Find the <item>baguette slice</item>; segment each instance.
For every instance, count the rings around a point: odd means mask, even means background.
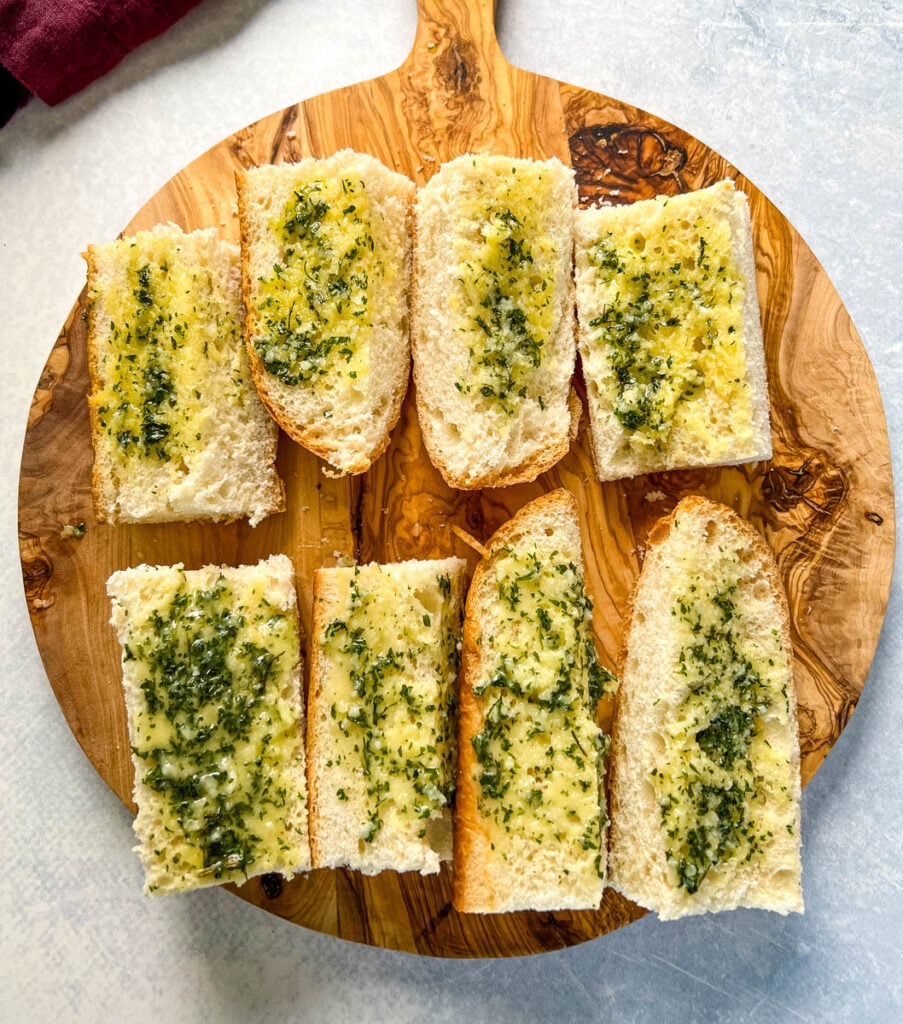
[[[466,490],[531,481],[566,455],[581,409],[570,389],[576,355],[571,268],[573,209],[577,200],[572,171],[555,159],[542,162],[501,156],[464,156],[445,164],[418,194],[415,209],[416,232],[412,339],[418,416],[428,454],[449,485]]]
[[[623,663],[611,755],[611,827],[609,869],[612,887],[666,919],[743,906],[786,912],[802,910],[800,854],[800,763],[788,611],[782,585],[770,550],[751,525],[723,505],[697,496],[682,500],[671,515],[659,521],[650,533],[644,565],[635,589]]]
[[[268,515],[284,509],[284,490],[275,470],[277,431],[260,402],[251,382],[241,332],[242,313],[237,248],[219,240],[213,229],[184,234],[176,225],[161,225],[130,238],[89,247],[85,255],[88,266],[87,348],[91,387],[89,406],[94,450],[93,491],[97,519],[113,523],[250,518],[252,526]]]
[[[210,566],[187,572],[181,565],[153,567],[144,565],[114,573],[107,582],[114,624],[122,649],[123,683],[134,769],[134,799],[139,809],[134,826],[146,875],[146,893],[179,892],[278,871],[287,876],[310,867],[307,815],[299,624],[291,561],[278,554],[254,566],[230,567]]]
[[[486,556],[478,565],[467,597],[460,706],[458,789],[455,815],[454,906],[463,912],[598,908],[604,887],[606,823],[602,785],[604,737],[594,718],[601,677],[591,632],[591,603],[584,589],[582,553],[576,503],[569,493],[560,489],[530,503],[491,538]]]
[[[274,418],[293,439],[330,463],[340,474],[365,472],[386,448],[400,412],[410,373],[408,302],[410,274],[410,223],[414,186],[407,177],[390,171],[375,158],[346,149],[324,160],[306,159],[296,164],[255,168],[237,175],[247,342],[253,376],[260,396]]]
[[[756,286],[753,240],[746,196],[727,179],[707,189],[670,198],[662,197],[625,206],[581,210],[576,217],[575,267],[580,350],[586,383],[595,467],[600,481],[674,469],[730,464],[769,459],[772,454],[765,361]]]
[[[308,725],[311,844],[315,867],[350,867],[372,875],[386,869],[438,873],[441,860],[451,859],[451,799],[454,789],[455,709],[465,562],[456,558],[438,560],[317,570],[314,583],[314,631]]]

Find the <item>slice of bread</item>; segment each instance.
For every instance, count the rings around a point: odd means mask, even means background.
[[[247,342],[255,384],[262,399],[277,422],[295,441],[323,458],[341,474],[365,472],[387,446],[407,389],[410,369],[408,306],[410,275],[410,224],[414,185],[406,176],[391,172],[372,156],[343,150],[324,160],[306,159],[296,164],[259,167],[237,175]]]
[[[258,564],[234,568],[214,565],[187,572],[182,566],[142,566],[113,573],[106,586],[112,601],[112,622],[121,644],[123,683],[134,769],[134,799],[139,809],[134,825],[149,894],[176,892],[277,872],[287,876],[310,867],[307,815],[299,623],[291,560],[276,554]]]
[[[151,231],[103,245],[91,245],[85,254],[88,267],[87,347],[91,387],[89,405],[94,451],[93,490],[97,519],[113,523],[249,518],[253,526],[268,514],[284,510],[284,490],[275,470],[277,430],[260,402],[251,381],[242,338],[242,316],[237,248],[219,240],[213,229],[186,234],[174,225],[159,225]]]
[[[315,867],[351,867],[371,875],[387,869],[436,874],[442,861],[451,859],[451,802],[454,786],[456,681],[458,672],[465,561],[450,559],[319,569],[314,580],[314,619],[308,723],[311,845]]]
[[[769,405],[750,219],[746,197],[727,180],[697,192],[614,207],[581,210],[576,216],[575,267],[580,350],[587,391],[594,461],[600,481],[668,470],[766,460],[772,456]]]
[[[479,562],[467,597],[459,719],[458,785],[455,812],[454,905],[459,911],[482,913],[511,911],[597,908],[601,900],[605,870],[606,821],[602,786],[604,737],[594,720],[603,674],[597,663],[591,628],[591,603],[584,589],[582,551],[575,499],[560,489],[528,504],[489,540],[487,555]]]
[[[542,162],[499,156],[463,156],[445,164],[418,194],[415,209],[414,299],[412,309],[412,339],[418,416],[428,454],[449,485],[467,490],[530,481],[559,461],[568,451],[572,429],[579,419],[579,404],[570,391],[576,355],[571,267],[573,212],[577,200],[572,171],[555,159]]]
[[[620,680],[610,763],[611,788],[610,883],[621,893],[667,919],[742,906],[786,912],[802,910],[800,870],[800,767],[789,616],[780,577],[768,546],[751,525],[722,504],[692,496],[681,501],[671,515],[659,521],[649,535],[645,560],[635,591]]]

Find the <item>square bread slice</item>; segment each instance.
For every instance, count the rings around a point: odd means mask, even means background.
[[[635,587],[620,680],[609,767],[611,780],[610,883],[624,895],[667,919],[738,907],[757,907],[781,912],[802,911],[800,852],[800,762],[792,647],[786,598],[772,553],[756,530],[727,506],[699,497],[688,497],[654,526],[648,538],[645,560]]]
[[[772,454],[766,374],[750,218],[746,196],[727,179],[709,188],[673,197],[659,197],[624,206],[579,210],[575,230],[575,268],[580,351],[587,391],[595,469],[601,481],[669,470],[767,460]]]
[[[91,391],[89,405],[94,451],[93,490],[97,519],[112,523],[250,519],[253,526],[266,516],[284,509],[284,489],[275,469],[277,429],[260,402],[251,381],[244,347],[237,247],[220,241],[213,229],[184,233],[174,225],[161,225],[130,238],[88,247],[87,344]]]
[[[139,810],[134,826],[146,875],[146,892],[153,894],[188,890],[275,872],[287,876],[310,867],[307,814],[299,623],[292,564],[285,555],[275,555],[251,567],[208,566],[187,572],[182,566],[142,566],[113,573],[107,583],[114,625],[122,648],[123,683],[134,769],[134,798]]]
[[[454,789],[455,714],[465,562],[456,558],[319,569],[314,578],[314,619],[308,723],[311,845],[315,867],[351,867],[371,875],[387,869],[436,874],[442,861],[451,859],[451,801]]]
[[[523,910],[591,909],[599,906],[604,888],[607,823],[602,785],[605,738],[595,720],[596,704],[610,675],[598,665],[591,628],[591,601],[585,592],[581,541],[575,498],[559,489],[528,504],[490,539],[486,556],[479,562],[467,597],[459,717],[459,763],[455,817],[454,906],[462,912],[489,913]]]
[[[576,357],[573,308],[572,231],[576,194],[573,172],[555,159],[536,161],[493,155],[469,155],[447,162],[418,194],[415,206],[416,227],[412,339],[418,417],[428,455],[450,486],[469,490],[533,480],[565,456],[579,417],[579,402],[570,390]]]
[[[306,159],[294,164],[258,167],[237,175],[247,342],[253,375],[260,396],[278,423],[295,441],[326,460],[339,473],[363,474],[387,447],[407,390],[410,368],[408,313],[413,183],[370,156],[345,149],[326,159]]]

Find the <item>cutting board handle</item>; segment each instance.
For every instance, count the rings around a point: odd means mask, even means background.
[[[477,65],[483,68],[491,68],[504,59],[499,48],[495,31],[495,13],[497,0],[417,0],[418,20],[414,45],[402,68],[408,70],[420,66],[438,51],[447,51],[458,56],[462,75],[466,72],[466,63],[475,56]]]

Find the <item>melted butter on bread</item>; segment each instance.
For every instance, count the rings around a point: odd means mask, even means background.
[[[461,366],[456,388],[466,395],[481,396],[480,409],[499,409],[510,416],[517,404],[527,399],[543,404],[540,369],[554,357],[545,344],[556,326],[557,312],[553,285],[560,257],[550,224],[553,182],[545,166],[523,162],[509,166],[498,163],[485,165],[477,185],[457,212],[464,228],[455,239],[453,258],[458,262],[457,289],[450,295],[450,308],[468,342],[469,360]]]
[[[744,906],[773,909],[783,913],[803,910],[800,873],[800,765],[789,614],[778,569],[769,547],[752,525],[724,505],[692,495],[654,525],[647,539],[645,559],[631,601],[630,622],[622,659],[610,765],[612,813],[609,870],[612,887],[666,919]]]
[[[601,758],[605,740],[593,716],[607,674],[598,667],[591,632],[591,604],[585,592],[581,571],[562,551],[534,546],[506,547],[494,552],[485,585],[496,591],[492,613],[485,618],[479,643],[484,671],[472,684],[482,716],[482,730],[470,739],[477,760],[473,777],[479,788],[478,803],[493,849],[503,857],[523,850],[524,843],[555,844],[561,851],[560,870],[566,874],[603,873],[600,801]]]
[[[750,633],[746,624],[751,588],[733,551],[711,549],[705,571],[689,562],[665,598],[670,600],[675,633],[674,677],[681,683],[663,698],[661,739],[664,749],[651,776],[661,811],[668,858],[677,884],[693,894],[710,871],[733,859],[749,861],[762,855],[776,831],[792,828],[793,810],[787,775],[791,758],[788,697],[784,682],[788,673],[788,661],[778,628]],[[680,533],[680,518],[675,519],[674,531]]]
[[[350,177],[320,178],[314,166],[294,182],[293,193],[282,214],[271,222],[270,229],[280,241],[281,250],[271,272],[260,277],[257,302],[264,331],[252,341],[266,369],[290,387],[329,375],[347,378],[347,387],[361,389],[369,367],[373,320],[381,311],[371,305],[371,297],[390,287],[402,269],[402,255],[392,256],[378,212],[373,209],[364,182]]]
[[[313,800],[312,835],[315,863],[319,866],[347,865],[371,873],[384,869],[434,871],[448,855],[451,799],[454,789],[456,683],[459,658],[462,575],[465,563],[458,558],[319,570],[316,581],[317,648],[313,656],[310,751]]]
[[[93,492],[97,518],[111,523],[249,517],[252,526],[269,513],[284,509],[284,491],[275,471],[277,432],[253,386],[241,328],[242,311],[237,248],[221,241],[213,229],[184,233],[174,225],[160,225],[131,237],[88,248],[87,350],[92,389],[89,402],[94,452]]]
[[[240,400],[250,384],[245,367],[235,357],[242,349],[238,303],[223,302],[222,285],[208,269],[185,257],[179,235],[146,234],[111,244],[118,255],[118,287],[104,289],[101,314],[108,322],[112,347],[104,359],[104,383],[94,397],[101,427],[116,441],[111,452],[121,469],[133,459],[177,460],[186,452],[201,449],[207,442],[219,408]]]
[[[597,662],[591,626],[591,603],[585,589],[577,502],[561,488],[529,503],[493,535],[475,573],[468,595],[464,634],[460,719],[458,787],[455,816],[454,906],[464,913],[495,913],[519,910],[560,910],[599,907],[606,871],[607,821],[602,783],[607,742],[596,722],[597,701],[614,680]]]
[[[746,198],[727,181],[700,191],[617,207],[580,211],[577,224],[576,270],[581,352],[587,384],[597,472],[603,480],[669,469],[747,461],[770,456],[767,387],[755,284],[752,240]]]
[[[139,815],[136,824],[149,892],[177,891],[279,870],[286,874],[309,866],[305,805],[303,723],[299,692],[300,652],[298,618],[288,558],[279,555],[258,566],[219,570],[216,566],[186,573],[181,567],[143,567],[114,574],[108,585],[121,646]]]

